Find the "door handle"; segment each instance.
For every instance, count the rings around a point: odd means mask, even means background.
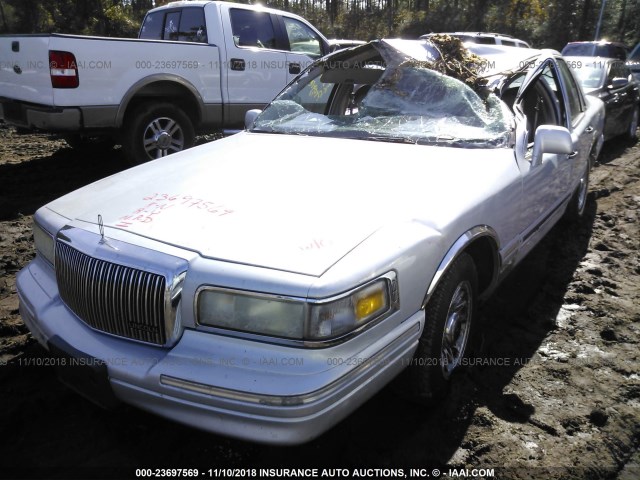
[[[585,133],[592,133],[594,130],[595,129],[591,126],[589,126],[585,129]]]
[[[230,61],[230,69],[236,71],[244,71],[245,69],[245,62],[243,59],[231,58]]]
[[[571,153],[568,156],[568,158],[574,158],[578,155],[578,151],[575,151]]]
[[[296,63],[289,63],[289,73],[292,74],[296,75],[300,73],[301,69],[300,64]]]

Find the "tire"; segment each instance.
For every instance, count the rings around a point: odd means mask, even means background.
[[[113,148],[115,144],[114,139],[108,136],[92,136],[80,134],[71,134],[63,137],[68,146],[75,150],[82,152],[91,152],[109,150]]]
[[[123,132],[123,148],[129,161],[135,165],[166,156],[189,148],[194,145],[195,137],[193,124],[183,110],[170,103],[144,103],[136,108],[125,122]]]
[[[640,118],[640,109],[636,106],[633,111],[626,135],[628,140],[632,141],[636,141],[638,139],[637,132],[639,122]]]
[[[443,398],[448,392],[449,380],[463,364],[470,347],[476,313],[477,293],[477,271],[473,260],[470,255],[462,252],[446,272],[425,307],[425,326],[412,362],[407,371],[402,386],[404,393],[408,394],[412,400],[429,405]]]
[[[586,208],[589,186],[589,178],[590,170],[589,165],[587,165],[578,185],[575,190],[565,213],[565,219],[570,222],[575,222],[581,219],[584,213]]]

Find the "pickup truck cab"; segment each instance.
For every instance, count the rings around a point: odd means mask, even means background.
[[[181,1],[148,11],[137,39],[110,38],[55,34],[0,36],[0,120],[23,129],[60,133],[71,141],[109,136],[122,144],[129,158],[136,163],[164,156],[193,146],[195,133],[242,129],[246,110],[263,107],[306,66],[329,51],[327,39],[303,18],[292,14],[259,6],[213,1]]]

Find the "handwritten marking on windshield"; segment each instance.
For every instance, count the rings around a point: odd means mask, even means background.
[[[234,213],[234,210],[227,207],[223,204],[187,195],[178,194],[174,195],[163,193],[153,193],[142,198],[143,201],[148,202],[143,206],[138,208],[129,214],[119,218],[116,227],[124,228],[128,228],[135,224],[147,224],[153,222],[155,218],[170,209],[175,209],[185,211],[196,211],[218,217],[222,217]]]

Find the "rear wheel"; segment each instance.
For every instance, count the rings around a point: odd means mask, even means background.
[[[123,138],[123,147],[130,162],[134,164],[138,164],[179,152],[194,145],[195,135],[192,122],[183,110],[170,103],[145,103],[136,108],[125,123]]]
[[[448,388],[448,380],[463,364],[468,352],[474,322],[477,299],[477,271],[473,260],[469,254],[461,253],[444,275],[425,308],[425,326],[411,366],[406,374],[404,387],[414,400],[430,404],[446,395]]]

